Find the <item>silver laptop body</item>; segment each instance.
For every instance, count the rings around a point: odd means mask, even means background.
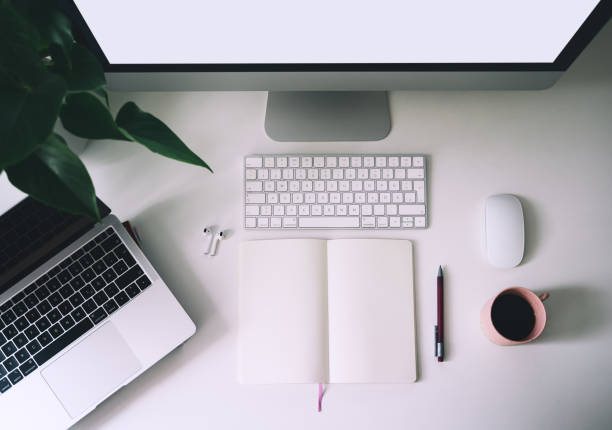
[[[30,358],[19,364],[19,368],[25,365],[21,374],[28,374],[0,395],[0,415],[3,429],[66,429],[81,419],[112,394],[138,376],[195,333],[195,326],[171,292],[117,218],[109,214],[102,222],[94,227],[0,296],[0,305],[25,289],[47,272],[102,233],[115,232],[150,281],[147,287],[143,277],[140,283],[144,288],[134,289],[135,281],[125,288],[128,300],[115,310],[110,306],[106,317],[97,312],[96,317],[101,320],[94,324],[92,313],[84,317],[78,313],[74,320],[80,316],[79,330],[88,330],[33,370],[37,354],[30,354]],[[39,360],[44,360],[51,352],[39,352]],[[126,299],[121,295],[121,299],[117,298],[116,303]]]

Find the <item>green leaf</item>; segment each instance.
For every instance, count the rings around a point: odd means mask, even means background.
[[[109,107],[109,103],[108,96],[107,92],[102,88],[98,88],[92,91],[94,93],[105,101],[106,106]]]
[[[42,66],[40,57],[37,51],[38,36],[32,25],[21,15],[8,5],[2,4],[0,8],[0,66],[3,70],[3,86],[13,86],[26,89],[37,84],[45,77],[46,73]]]
[[[108,109],[101,100],[94,95],[89,93],[77,93],[66,96],[66,102],[62,107],[60,114],[61,121],[65,129],[79,137],[94,139],[106,139],[129,140],[116,125]]]
[[[57,9],[54,1],[44,0],[20,0],[15,3],[19,11],[30,20],[38,32],[39,38],[38,49],[45,49],[54,44],[60,45],[65,52],[69,52],[74,40],[71,29],[71,21]]]
[[[116,118],[117,125],[123,129],[136,141],[144,145],[152,151],[173,159],[184,162],[204,167],[212,172],[211,168],[199,157],[188,148],[177,135],[172,132],[166,125],[154,116],[139,109],[137,105],[132,102],[127,102],[120,110]]]
[[[80,91],[95,90],[104,86],[106,82],[102,67],[94,55],[81,45],[75,43],[70,52],[70,61],[63,57],[62,52],[54,52],[55,65],[52,70],[62,75],[67,82],[69,91]]]
[[[18,164],[6,169],[9,181],[16,187],[36,199],[50,206],[78,215],[85,215],[99,221],[100,219],[93,183],[85,167],[81,161],[68,147],[62,137],[53,133],[35,152]]]
[[[27,156],[48,137],[56,123],[61,103],[66,92],[66,84],[59,76],[49,75],[40,84],[32,89],[20,89],[0,86],[0,168],[16,163]]]

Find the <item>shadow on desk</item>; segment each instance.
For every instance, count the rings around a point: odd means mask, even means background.
[[[545,303],[547,318],[546,326],[538,342],[569,342],[599,336],[603,331],[608,331],[612,321],[608,307],[609,299],[602,291],[590,287],[576,286],[566,286],[549,289],[550,297]]]

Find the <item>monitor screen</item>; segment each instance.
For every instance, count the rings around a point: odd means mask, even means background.
[[[553,63],[596,6],[599,0],[560,1],[556,0],[519,0],[500,2],[485,0],[445,0],[433,1],[411,0],[315,0],[303,1],[281,0],[206,0],[202,1],[188,0],[159,1],[141,0],[74,0],[77,7],[110,64],[354,64],[483,63]]]

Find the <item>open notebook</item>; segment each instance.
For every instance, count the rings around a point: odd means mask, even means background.
[[[412,243],[405,240],[354,239],[342,240],[290,239],[242,242],[240,252],[238,378],[241,383],[406,383],[416,381],[414,322]]]

